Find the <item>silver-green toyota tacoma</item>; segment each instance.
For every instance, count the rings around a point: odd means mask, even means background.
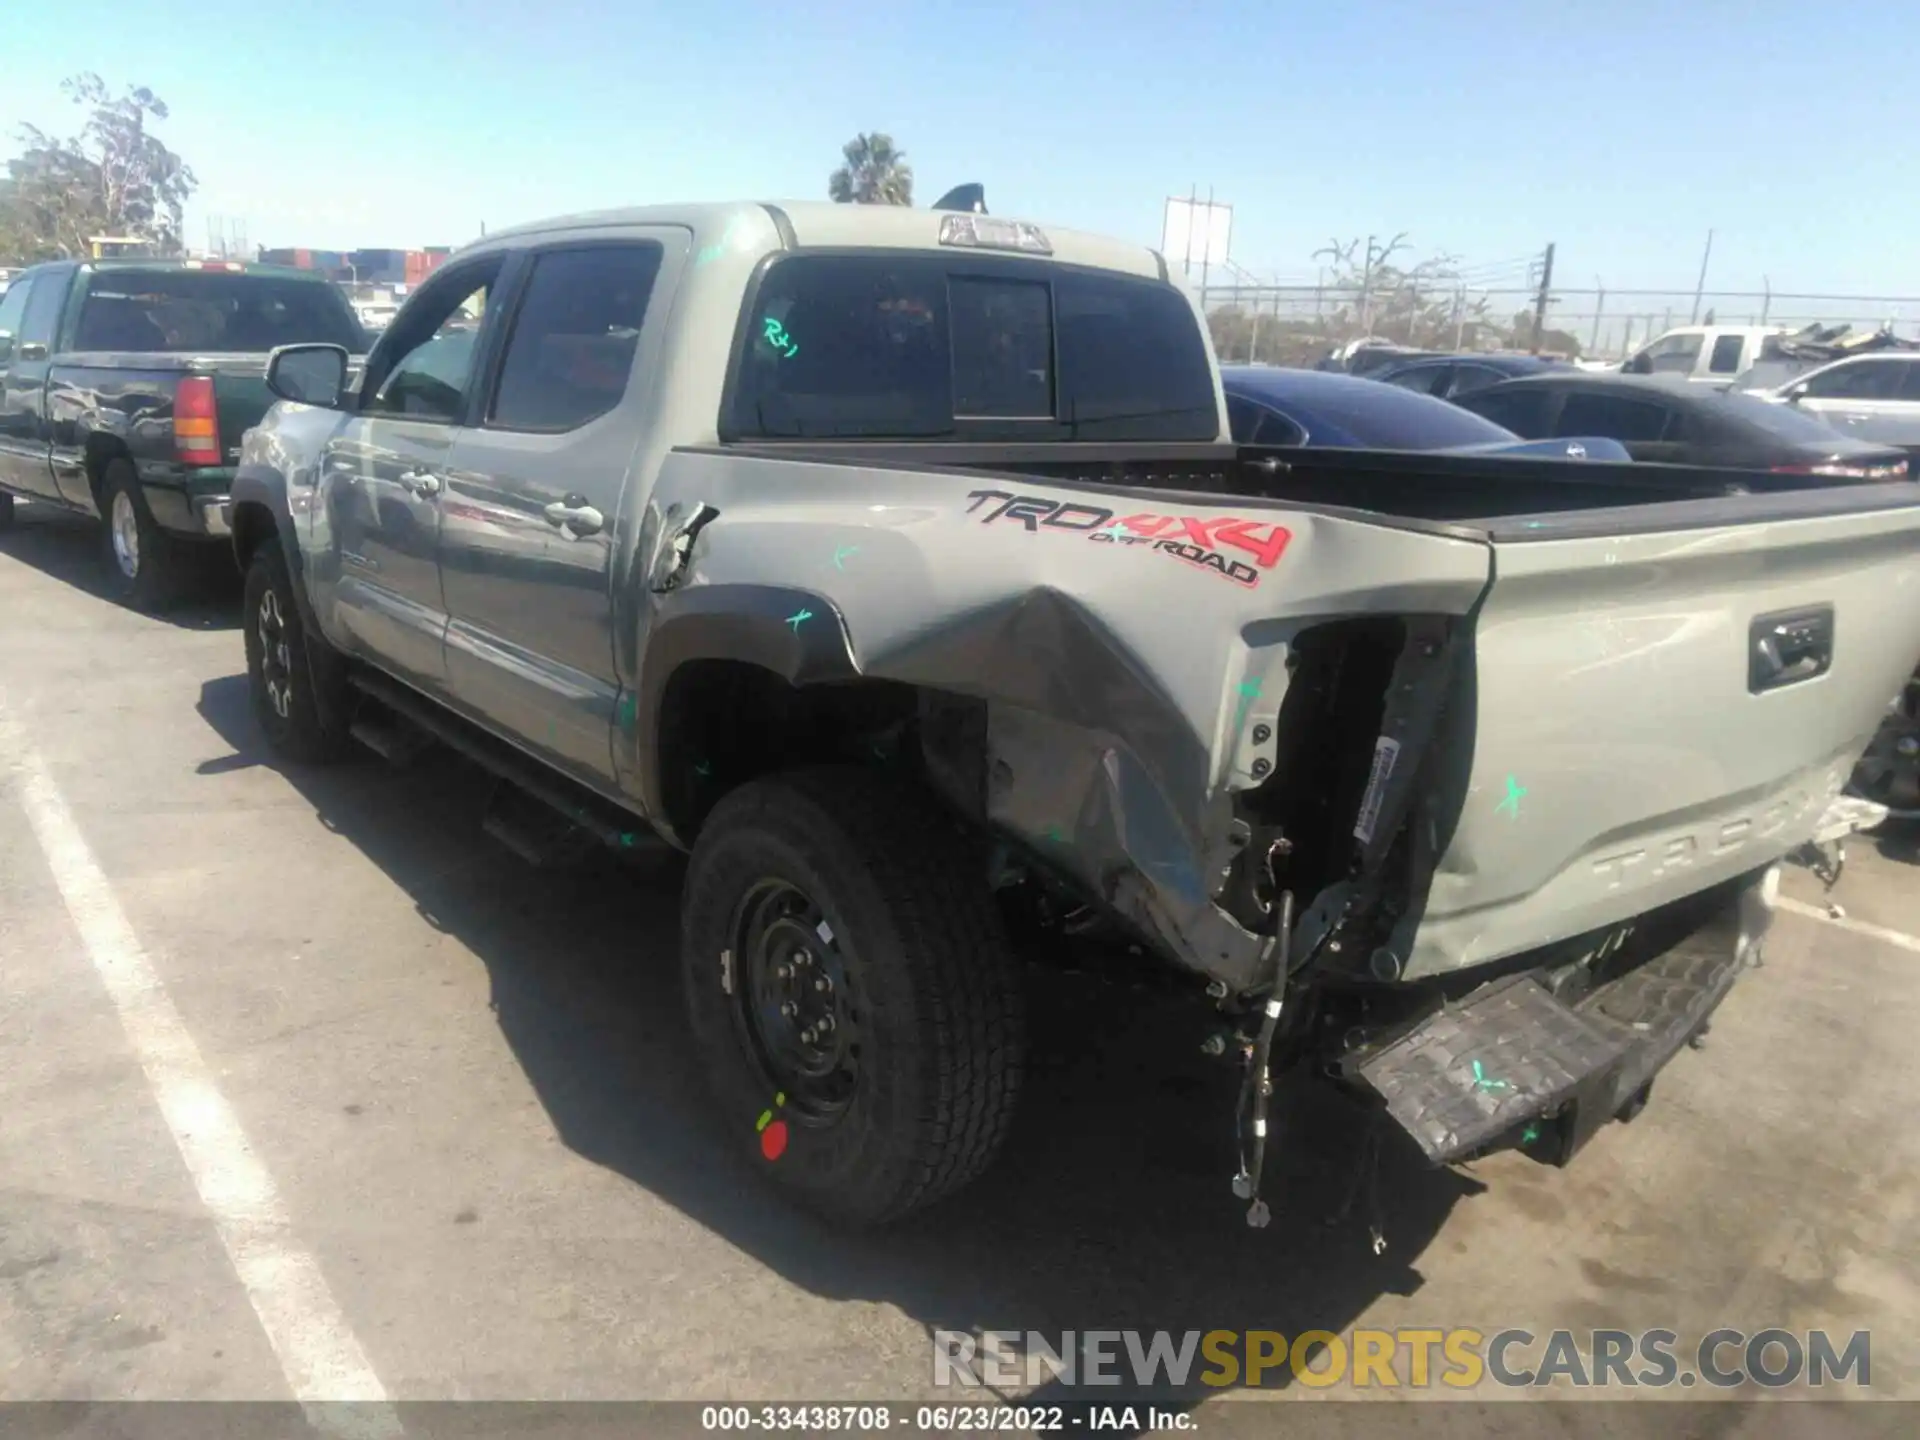
[[[298,763],[433,738],[505,776],[519,808],[497,827],[540,857],[567,835],[687,850],[682,943],[687,1010],[730,1136],[792,1198],[847,1223],[883,1222],[954,1191],[986,1167],[1006,1130],[1023,1075],[1022,952],[1144,955],[1211,996],[1228,1018],[1211,1046],[1242,1067],[1235,1188],[1256,1225],[1272,1081],[1291,1069],[1326,1074],[1402,1126],[1436,1164],[1506,1146],[1558,1164],[1610,1118],[1629,1114],[1757,953],[1782,857],[1810,839],[1920,651],[1920,487],[1658,466],[1234,447],[1205,326],[1153,251],[975,212],[747,203],[601,212],[495,234],[459,252],[409,299],[352,384],[343,350],[295,345],[273,355],[276,406],[248,435],[232,498],[253,706],[274,746]]]

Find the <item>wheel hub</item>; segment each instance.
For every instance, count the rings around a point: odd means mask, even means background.
[[[291,656],[286,637],[286,622],[274,590],[268,589],[262,598],[256,617],[256,630],[262,656],[262,676],[268,700],[277,715],[284,720],[290,717],[293,695]]]
[[[131,495],[126,490],[116,490],[111,506],[110,525],[110,539],[116,563],[124,576],[129,579],[136,578],[139,570],[140,554],[138,518]]]
[[[736,988],[736,1011],[748,1043],[775,1089],[787,1096],[786,1108],[804,1118],[827,1119],[851,1100],[857,1074],[859,1046],[858,1014],[836,938],[817,905],[796,887],[784,881],[767,880],[754,887],[740,907],[734,935],[742,982]]]

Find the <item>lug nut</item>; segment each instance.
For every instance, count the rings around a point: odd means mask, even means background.
[[[1910,736],[1902,736],[1897,739],[1894,747],[1897,754],[1905,758],[1912,758],[1920,754],[1920,737]]]
[[[798,1006],[793,1002],[784,1002],[781,1006],[781,1013],[783,1017],[791,1019],[798,1015]]]
[[[821,976],[815,978],[814,985],[814,989],[818,992],[825,993],[832,989],[831,981],[826,976]]]
[[[775,978],[782,980],[786,980],[790,978],[792,973],[791,969],[788,965],[780,964],[775,967]]]
[[[821,1018],[817,1028],[819,1032],[823,1037],[827,1034],[831,1033],[834,1028],[834,1022],[832,1016],[828,1015]]]
[[[1255,726],[1252,733],[1254,744],[1265,744],[1271,737],[1271,730],[1269,726],[1263,723]]]
[[[1272,769],[1271,764],[1266,758],[1258,758],[1253,761],[1251,768],[1252,775],[1256,778],[1264,777]]]
[[[1201,1052],[1208,1056],[1219,1056],[1225,1053],[1226,1043],[1221,1035],[1215,1034],[1207,1037],[1201,1047]]]

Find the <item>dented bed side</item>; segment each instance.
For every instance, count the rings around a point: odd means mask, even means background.
[[[1654,507],[1673,529],[1597,536],[1591,511],[1496,539],[1487,526],[1442,525],[1245,499],[715,450],[668,454],[633,529],[640,655],[642,723],[615,738],[617,767],[654,814],[663,810],[655,733],[666,668],[702,653],[694,617],[757,612],[785,635],[761,662],[796,681],[891,680],[974,706],[975,730],[924,726],[930,770],[956,802],[1106,903],[1168,957],[1240,990],[1263,987],[1272,946],[1260,870],[1291,866],[1303,911],[1299,954],[1325,943],[1409,979],[1469,967],[1622,919],[1768,862],[1802,841],[1920,646],[1920,509],[1703,523],[1697,506]],[[1830,663],[1816,678],[1759,695],[1746,689],[1754,617],[1826,608],[1840,616]],[[1808,509],[1802,498],[1747,497],[1757,514]],[[1301,752],[1297,730],[1308,722],[1339,743]]]

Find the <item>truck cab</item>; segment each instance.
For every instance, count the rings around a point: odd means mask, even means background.
[[[1669,329],[1620,365],[1622,373],[1666,377],[1676,380],[1724,388],[1759,358],[1766,338],[1786,333],[1784,327],[1760,326],[1690,325]]]

